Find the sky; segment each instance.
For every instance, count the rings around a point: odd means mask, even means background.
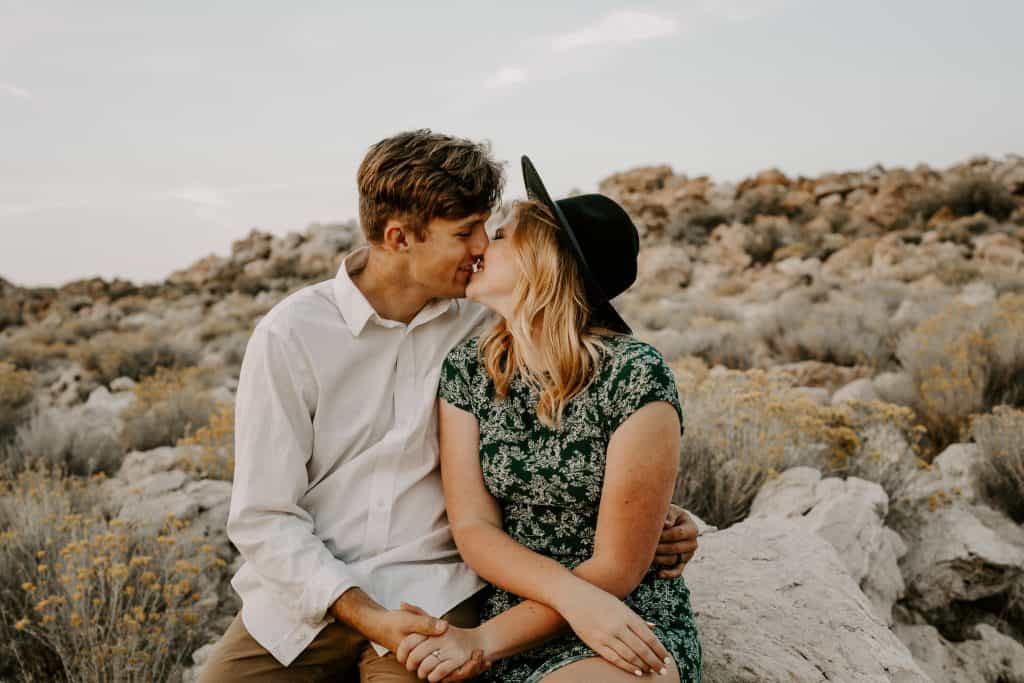
[[[356,216],[355,170],[369,145],[398,131],[423,127],[490,142],[497,158],[508,161],[507,199],[523,195],[517,158],[529,153],[554,195],[595,190],[599,181],[618,170],[667,163],[678,173],[730,182],[773,166],[793,175],[926,163],[940,169],[975,155],[1024,154],[1024,3],[1017,0],[724,0],[449,2],[270,2],[262,0],[147,2],[73,2],[0,0],[0,277],[24,286],[51,285],[91,276],[154,282],[210,253],[228,254],[232,242],[255,228],[283,235],[316,222],[344,221]]]

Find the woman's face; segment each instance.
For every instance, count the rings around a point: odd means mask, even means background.
[[[508,318],[515,306],[515,292],[517,284],[523,276],[523,271],[510,238],[517,226],[514,212],[496,231],[485,251],[477,271],[473,273],[466,289],[466,297],[484,305]]]

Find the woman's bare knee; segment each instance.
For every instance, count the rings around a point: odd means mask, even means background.
[[[626,672],[598,657],[590,657],[567,665],[544,677],[541,683],[635,683],[638,679],[635,675]],[[673,663],[666,665],[666,676],[646,674],[641,680],[648,680],[660,683],[680,683],[677,666]]]

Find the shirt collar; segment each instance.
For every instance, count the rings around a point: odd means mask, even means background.
[[[359,336],[370,321],[383,327],[406,327],[403,323],[382,318],[351,279],[352,275],[357,273],[365,267],[370,251],[368,245],[353,251],[343,259],[333,284],[333,289],[337,306],[344,320],[354,336]],[[454,299],[434,299],[420,310],[408,326],[410,330],[436,318],[457,304]]]

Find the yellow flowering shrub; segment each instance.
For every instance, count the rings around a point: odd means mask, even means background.
[[[200,428],[190,435],[179,440],[177,445],[188,447],[179,465],[184,469],[196,472],[202,478],[211,478],[229,481],[233,480],[234,458],[234,406],[230,404],[222,404],[219,411],[210,416],[210,424]]]
[[[200,368],[191,367],[183,369],[158,368],[155,374],[142,380],[133,389],[136,400],[123,411],[122,443],[127,450],[147,450],[161,446],[173,445],[191,430],[207,425],[216,406],[205,386]]]
[[[98,504],[102,492],[97,481],[62,477],[43,471],[28,471],[3,485],[0,508],[4,530],[0,538],[4,589],[0,594],[5,639],[14,650],[21,675],[26,678],[101,681],[164,681],[205,636],[200,627],[211,608],[201,597],[221,578],[223,563],[208,545],[205,551],[189,536],[186,524],[170,519],[158,537],[143,537],[121,521],[105,519]]]
[[[843,411],[820,406],[793,390],[792,381],[760,370],[744,372],[730,371],[706,376],[697,386],[680,386],[685,426],[675,501],[711,524],[726,527],[745,518],[756,493],[767,479],[790,467],[808,465],[831,473],[847,468],[847,461],[861,446]]]
[[[28,371],[20,370],[12,364],[7,362],[0,362],[0,443],[8,438],[16,427],[28,416],[28,408],[32,401],[35,381],[34,374]]]

